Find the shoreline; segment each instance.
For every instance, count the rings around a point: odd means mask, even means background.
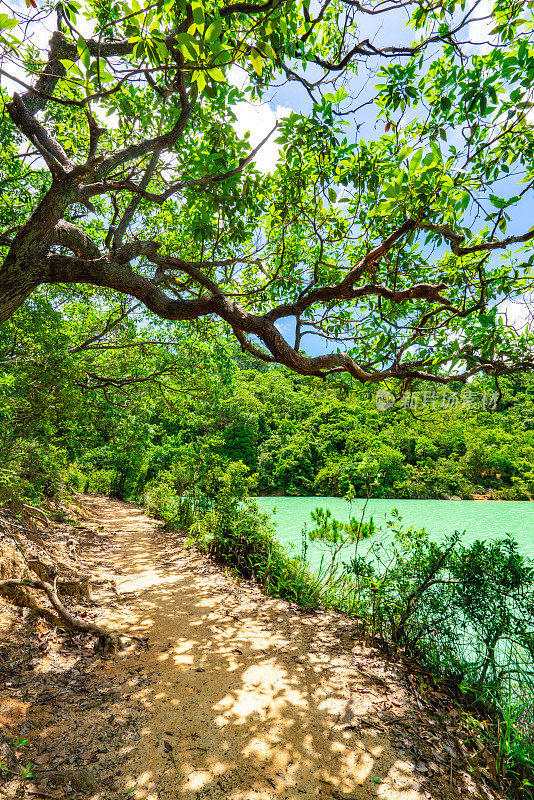
[[[295,800],[302,796],[327,797],[387,798],[391,800],[458,800],[466,796],[487,800],[506,800],[506,785],[501,776],[471,771],[473,758],[479,757],[476,731],[461,721],[462,700],[448,684],[437,685],[419,664],[400,653],[394,657],[361,637],[357,621],[340,611],[301,608],[297,603],[264,594],[255,580],[237,579],[208,556],[184,545],[185,537],[163,529],[158,521],[147,517],[140,506],[94,495],[76,496],[84,525],[76,529],[79,562],[94,576],[97,604],[89,610],[97,622],[150,637],[150,648],[128,648],[111,659],[78,638],[48,633],[44,622],[38,631],[49,647],[29,650],[36,632],[30,619],[19,620],[17,608],[0,605],[0,628],[9,644],[10,665],[24,676],[17,683],[9,671],[0,700],[0,716],[8,735],[23,742],[13,756],[22,770],[29,762],[32,774],[26,779],[10,773],[0,774],[0,795],[20,797],[21,782],[28,796],[63,797],[67,793],[92,800],[129,795],[139,800],[155,800],[179,796],[186,800],[209,796],[215,800],[239,800],[252,795],[259,800]],[[492,749],[480,764],[492,763]]]
[[[368,500],[415,501],[457,502],[503,502],[516,503],[520,504],[533,502],[534,498],[518,500],[510,500],[490,495],[475,493],[472,497],[464,498],[456,496],[446,497],[419,497],[415,498],[403,497],[354,497],[355,500]],[[300,499],[314,497],[319,499],[324,498],[344,499],[344,497],[331,495],[292,495],[280,493],[264,493],[251,496],[254,498],[265,498],[274,499],[278,498],[285,499],[289,498]]]

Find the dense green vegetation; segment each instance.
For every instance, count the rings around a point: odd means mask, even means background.
[[[459,402],[448,408],[422,406],[424,391],[418,393],[420,408],[377,410],[375,392],[300,376],[277,367],[262,366],[236,351],[234,345],[213,322],[194,336],[175,325],[147,330],[142,316],[129,315],[115,328],[84,348],[92,312],[77,299],[55,308],[53,295],[27,307],[2,329],[0,344],[4,370],[0,386],[2,392],[1,483],[3,494],[22,492],[30,502],[56,493],[64,482],[136,501],[159,482],[185,495],[207,470],[241,461],[257,479],[252,492],[344,496],[351,485],[360,496],[419,498],[470,497],[477,492],[504,499],[528,500],[534,491],[534,381],[528,377],[503,378],[498,409],[482,408],[483,398],[493,393],[493,385],[473,381],[468,388],[471,408],[462,399],[467,392],[447,393]]]
[[[258,478],[259,493],[284,493],[292,495],[325,495],[344,496],[351,485],[361,497],[369,492],[376,497],[437,498],[454,495],[469,499],[475,493],[486,493],[504,499],[528,499],[534,488],[533,383],[528,379],[509,379],[503,383],[503,395],[499,410],[486,410],[480,405],[468,409],[462,405],[462,392],[452,396],[460,401],[457,408],[441,409],[438,404],[414,412],[401,408],[378,412],[374,392],[346,388],[292,375],[277,369],[249,369],[236,373],[233,387],[219,403],[208,403],[202,408],[195,403],[187,417],[188,422],[176,435],[176,441],[202,437],[219,437],[220,443],[214,449],[224,459],[243,461]],[[475,383],[468,388],[479,404],[492,386]],[[166,442],[171,445],[168,425],[163,421]]]
[[[534,494],[534,344],[530,325],[512,301],[529,304],[534,285],[531,217],[534,153],[534,1],[497,0],[486,12],[479,3],[374,2],[266,3],[160,0],[147,4],[92,0],[37,4],[30,0],[27,13],[16,4],[0,17],[2,72],[0,144],[0,500],[15,509],[53,503],[73,488],[144,502],[149,510],[241,576],[258,580],[267,592],[311,606],[322,604],[356,615],[365,634],[400,647],[487,705],[500,727],[501,766],[526,793],[533,762],[529,715],[515,699],[531,679],[533,571],[509,540],[463,547],[457,536],[436,545],[422,532],[392,522],[393,538],[384,550],[371,523],[340,524],[317,510],[311,535],[332,549],[326,573],[311,575],[304,560],[289,556],[276,541],[271,524],[249,497],[254,493],[423,498],[490,496],[496,499],[529,500]],[[249,135],[239,136],[235,125],[239,103],[272,101],[281,85],[297,106],[278,124],[279,161],[260,173]],[[335,562],[344,536],[354,547],[354,560]],[[461,620],[468,641],[461,648],[450,620]],[[369,558],[356,551],[364,537],[374,542]],[[527,660],[499,660],[508,646]]]
[[[377,412],[373,394],[356,390],[348,392],[317,380],[301,378],[276,370],[245,369],[235,375],[232,387],[214,399],[192,400],[180,421],[164,413],[153,414],[152,421],[159,431],[146,451],[136,486],[132,480],[129,491],[140,492],[143,480],[153,478],[158,468],[169,468],[181,459],[183,450],[201,448],[202,441],[223,461],[242,461],[257,477],[258,493],[285,493],[295,495],[344,495],[352,485],[358,494],[380,497],[433,498],[456,496],[469,499],[475,493],[486,493],[504,499],[528,499],[534,490],[534,432],[531,428],[534,384],[528,380],[508,380],[499,412],[474,409],[444,410],[429,408],[415,415],[403,409]],[[101,468],[113,469],[111,462],[99,461]]]

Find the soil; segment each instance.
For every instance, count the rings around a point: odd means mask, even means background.
[[[95,577],[93,603],[79,600],[72,610],[100,623],[148,639],[147,648],[137,644],[114,656],[95,652],[93,639],[51,630],[34,612],[0,604],[0,797],[165,800],[293,800],[319,798],[354,800],[452,800],[466,796],[502,800],[505,794],[496,787],[492,757],[474,737],[468,747],[459,712],[443,693],[427,685],[403,661],[390,661],[359,640],[354,620],[339,614],[304,611],[294,604],[264,596],[257,586],[223,573],[210,559],[195,552],[178,534],[165,532],[137,506],[86,494],[77,500],[88,521],[75,529],[78,566]]]

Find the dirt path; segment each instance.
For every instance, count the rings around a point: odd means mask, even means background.
[[[128,597],[132,605],[108,615],[108,623],[150,636],[150,650],[138,659],[143,672],[150,672],[152,684],[139,695],[147,709],[143,735],[125,768],[125,788],[137,787],[130,795],[148,800],[179,797],[189,800],[204,797],[238,800],[314,797],[377,797],[408,800],[431,796],[421,785],[421,774],[395,751],[389,738],[382,734],[383,722],[372,714],[396,703],[399,714],[416,716],[417,709],[406,708],[408,700],[396,685],[389,686],[383,664],[376,663],[376,675],[368,675],[359,663],[358,653],[340,649],[339,635],[349,637],[350,622],[340,631],[340,621],[326,615],[304,614],[283,602],[262,598],[257,592],[242,590],[192,551],[170,553],[155,533],[154,523],[133,506],[94,498],[87,503],[114,542],[111,559],[120,576],[117,582],[119,593]],[[113,671],[117,666],[110,662],[106,668]]]
[[[34,714],[34,727],[39,724],[44,764],[50,750],[70,746],[67,763],[88,766],[93,778],[84,789],[83,774],[67,785],[100,800],[131,797],[137,800],[263,800],[307,798],[417,800],[473,796],[498,797],[482,792],[459,767],[459,757],[444,725],[440,730],[414,696],[399,665],[390,664],[355,643],[353,621],[340,615],[304,612],[294,605],[262,596],[256,587],[235,582],[205,558],[184,547],[176,535],[164,534],[135,506],[86,495],[81,501],[95,521],[95,538],[83,547],[82,558],[93,570],[115,575],[119,598],[100,599],[99,619],[114,628],[149,636],[150,648],[94,661],[89,685],[79,683],[87,670],[71,663],[65,685],[79,692],[68,707],[62,700],[55,715],[50,707],[48,727]],[[41,669],[51,688],[37,696],[36,707],[56,691],[49,665]],[[92,699],[107,692],[114,697],[107,711]],[[99,759],[106,761],[107,778]],[[71,755],[77,741],[79,753]]]

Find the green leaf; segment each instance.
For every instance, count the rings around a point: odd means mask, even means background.
[[[223,29],[223,24],[220,19],[216,19],[211,22],[205,33],[205,41],[212,42],[218,39]]]
[[[166,44],[163,40],[158,37],[152,39],[153,44],[154,44],[158,54],[163,61],[169,56],[169,52],[167,48]]]
[[[215,67],[216,68],[209,68],[207,71],[210,77],[214,80],[220,82],[225,82],[226,79],[224,73],[219,68]]]
[[[77,43],[77,51],[81,61],[87,70],[90,65],[90,55],[89,50],[85,41],[82,36],[80,36]]]
[[[196,25],[204,25],[205,21],[204,9],[201,3],[197,1],[193,3],[191,7],[192,11],[193,19]]]
[[[200,52],[199,47],[195,39],[191,34],[185,33],[180,33],[175,36],[175,41],[178,48],[182,54],[188,58],[196,59]]]
[[[83,79],[84,75],[76,63],[70,60],[64,59],[59,60],[63,65],[68,73],[72,73]]]
[[[17,26],[18,24],[17,20],[11,18],[6,14],[2,13],[0,16],[0,29],[11,29]]]
[[[441,163],[443,159],[442,156],[441,151],[437,142],[433,141],[432,141],[430,145],[432,153],[434,157],[434,161],[437,163]]]
[[[504,200],[500,198],[493,194],[490,194],[490,198],[489,199],[493,206],[500,209],[504,208],[506,205],[506,200]]]
[[[250,59],[254,69],[258,76],[262,77],[261,76],[263,72],[263,62],[262,58],[260,54],[256,48],[251,48]]]
[[[277,57],[276,53],[269,43],[265,42],[257,42],[256,47],[265,57],[275,61]]]
[[[192,75],[192,79],[197,85],[199,92],[203,91],[206,85],[206,78],[204,72],[200,71],[195,71]]]
[[[422,149],[415,152],[410,162],[408,173],[410,177],[412,175],[420,168],[423,156],[423,151]]]

